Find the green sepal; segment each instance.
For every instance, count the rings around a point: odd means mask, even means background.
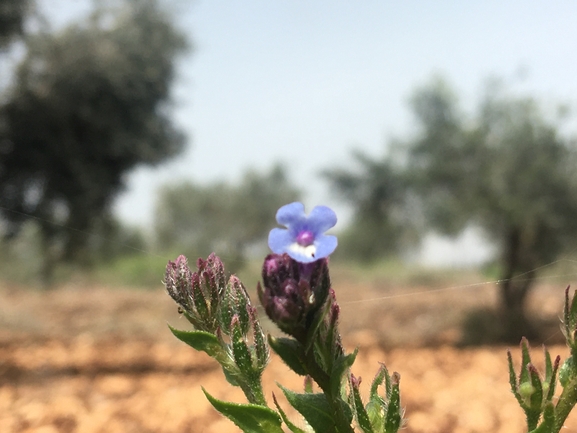
[[[546,402],[543,413],[543,419],[540,425],[536,428],[530,431],[529,433],[549,433],[555,431],[555,410],[553,404],[550,402]]]
[[[169,325],[168,325],[173,335],[181,341],[198,351],[203,351],[221,363],[226,361],[226,355],[217,337],[210,333],[203,331],[184,331],[176,329]]]
[[[385,365],[382,363],[380,368],[372,382],[369,395],[369,400],[366,406],[366,410],[371,423],[375,430],[380,432],[384,430],[384,419],[386,411],[386,401],[378,393],[379,386],[385,383],[384,387],[385,389],[386,397],[389,398],[392,390],[390,376]]]
[[[255,375],[255,370],[253,367],[253,362],[250,350],[245,340],[242,329],[242,325],[239,323],[238,316],[234,315],[231,326],[231,343],[233,356],[236,364],[244,376],[251,377]],[[256,375],[260,377],[260,374]]]
[[[560,361],[560,356],[557,356],[553,364],[549,375],[546,379],[548,386],[548,392],[545,400],[549,402],[553,399],[555,393],[557,380],[557,374],[559,369]],[[550,360],[550,356],[547,350],[546,352],[547,356]]]
[[[302,394],[296,393],[286,388],[279,384],[276,384],[280,387],[288,401],[305,419],[315,432],[334,432],[336,424],[332,414],[331,407],[324,394],[320,393],[308,393]]]
[[[322,323],[323,323],[326,316],[330,310],[331,306],[331,302],[328,301],[328,297],[324,304],[315,314],[312,322],[308,328],[306,339],[306,344],[304,348],[305,351],[308,352],[316,341],[316,336]]]
[[[249,309],[251,307],[248,295],[242,283],[236,276],[232,276],[229,282],[233,299],[235,314],[239,315],[239,320],[243,334],[248,334],[251,325]]]
[[[577,297],[574,292],[573,298],[571,302],[571,305],[569,315],[569,325],[571,329],[575,329],[575,328],[577,324]],[[569,292],[569,286],[567,289],[567,295]]]
[[[509,370],[509,379],[511,390],[518,402],[521,407],[524,407],[524,402],[518,390],[518,386],[517,377],[514,369],[511,351],[508,349],[507,354]]]
[[[402,422],[402,417],[400,401],[400,391],[399,387],[400,381],[400,376],[396,371],[393,375],[391,382],[391,391],[388,402],[387,413],[385,420],[385,433],[397,433],[401,426]]]
[[[205,294],[202,288],[203,284],[206,287],[211,287],[210,282],[208,278],[208,274],[204,271],[196,282],[193,279],[192,291],[192,295],[194,306],[196,310],[201,322],[209,322],[211,317],[212,309],[216,305],[210,305],[207,301]]]
[[[356,358],[358,351],[357,347],[354,352],[347,355],[343,355],[339,356],[333,366],[330,376],[330,381],[331,391],[333,395],[339,395],[340,389],[342,385],[343,381],[343,377],[345,373],[353,364]]]
[[[574,366],[573,356],[569,356],[564,362],[559,371],[559,381],[563,387],[566,387],[573,376]]]
[[[282,420],[278,413],[268,407],[254,404],[241,404],[222,401],[213,397],[203,388],[202,389],[206,397],[216,410],[228,418],[238,426],[243,432],[250,433],[283,433],[282,427]]]
[[[308,374],[306,367],[306,357],[302,345],[295,340],[287,338],[278,338],[274,337],[269,334],[268,339],[270,347],[274,350],[290,369],[299,375],[303,376]]]
[[[355,383],[351,377],[349,380],[351,390],[352,398],[354,405],[355,415],[358,423],[364,433],[374,433],[368,414],[363,404],[358,385],[358,383]]]
[[[273,394],[273,400],[276,407],[282,419],[292,433],[308,433],[298,427],[293,423],[289,420],[286,414],[279,405],[275,395]]]
[[[530,398],[530,405],[533,410],[540,412],[542,408],[543,400],[543,389],[541,379],[539,374],[536,368],[532,364],[528,364],[527,368],[534,391]]]
[[[519,384],[525,383],[530,381],[529,373],[527,367],[531,362],[530,351],[528,341],[525,337],[522,337],[521,344],[522,358],[520,371]]]
[[[258,366],[262,372],[268,364],[269,360],[269,351],[264,332],[257,317],[256,309],[251,306],[249,312],[251,317],[251,321],[253,329],[253,333],[254,349]]]

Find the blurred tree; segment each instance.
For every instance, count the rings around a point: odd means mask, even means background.
[[[275,214],[279,207],[299,199],[300,193],[290,182],[283,166],[277,165],[268,172],[262,174],[252,171],[247,172],[238,185],[220,183],[204,186],[197,185],[187,182],[163,186],[158,194],[155,216],[155,231],[159,246],[165,250],[172,250],[192,256],[206,256],[213,251],[227,258],[227,262],[235,264],[229,269],[233,272],[241,268],[251,247],[263,246],[269,231],[275,225],[270,216]]]
[[[435,77],[431,83],[415,92],[411,104],[421,129],[414,139],[396,145],[397,153],[380,161],[358,154],[361,171],[333,170],[325,173],[332,185],[355,209],[353,224],[348,233],[352,242],[368,244],[352,250],[366,256],[388,253],[388,247],[398,251],[408,233],[412,241],[422,223],[448,235],[457,235],[468,226],[479,226],[500,248],[499,262],[502,274],[499,283],[503,329],[502,340],[518,343],[520,336],[534,337],[536,331],[525,314],[525,302],[540,267],[554,261],[563,253],[574,249],[577,241],[577,149],[574,142],[562,136],[557,125],[543,115],[534,99],[509,96],[495,80],[489,87],[476,115],[468,118],[460,111],[455,94],[444,80]]]
[[[432,226],[446,234],[457,234],[467,225],[478,225],[500,248],[501,281],[499,285],[504,327],[503,340],[517,343],[521,336],[533,337],[536,332],[526,315],[524,307],[527,296],[535,280],[538,268],[558,258],[560,254],[574,248],[577,241],[577,177],[576,173],[577,153],[575,143],[561,136],[558,126],[544,117],[534,99],[509,96],[495,80],[489,86],[476,116],[470,119],[461,114],[452,91],[442,79],[437,78],[416,92],[412,100],[412,106],[421,127],[420,135],[408,145],[408,172],[412,177],[412,183],[422,199],[426,216]]]
[[[354,209],[353,220],[339,237],[340,246],[338,254],[365,262],[374,260],[392,254],[397,254],[415,244],[419,238],[419,214],[408,191],[407,179],[402,169],[392,158],[386,157],[378,160],[359,152],[353,152],[352,159],[358,168],[352,170],[339,168],[324,171],[323,175],[340,198]]]
[[[161,9],[156,0],[125,0],[110,8],[98,7],[89,18],[60,32],[28,35],[26,56],[17,69],[15,82],[0,110],[0,208],[5,218],[5,231],[15,235],[24,219],[33,218],[40,224],[45,261],[42,276],[46,284],[50,283],[53,267],[60,260],[87,261],[87,234],[108,210],[113,198],[122,188],[125,175],[138,164],[157,164],[180,152],[184,145],[184,137],[171,123],[169,113],[170,86],[174,77],[175,58],[187,48],[186,39],[174,26],[168,13]]]
[[[14,38],[23,34],[25,17],[30,7],[30,0],[0,0],[0,50],[4,49],[12,42]]]

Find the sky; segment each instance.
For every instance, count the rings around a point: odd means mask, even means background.
[[[577,98],[577,2],[568,1],[410,1],[365,0],[357,2],[340,0],[282,1],[260,0],[229,1],[221,0],[167,0],[176,12],[178,26],[184,30],[194,44],[193,52],[179,60],[174,93],[174,120],[188,135],[188,151],[172,162],[156,169],[139,168],[127,177],[127,189],[118,199],[115,209],[125,221],[146,226],[152,221],[156,190],[161,184],[188,179],[202,184],[220,180],[237,181],[248,168],[265,170],[275,162],[285,162],[292,180],[304,191],[306,208],[322,203],[346,211],[319,174],[325,168],[350,166],[351,149],[358,149],[377,158],[382,157],[392,137],[410,137],[415,127],[408,105],[410,94],[436,74],[441,74],[453,85],[465,108],[472,108],[482,91],[484,81],[491,76],[501,77],[513,89],[541,98],[545,105],[561,102],[574,106]],[[90,4],[87,0],[41,0],[41,4],[58,26],[76,17]]]

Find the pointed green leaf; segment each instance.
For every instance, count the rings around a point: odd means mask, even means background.
[[[530,397],[530,407],[534,410],[540,413],[543,402],[543,391],[541,378],[536,368],[533,364],[528,364],[527,369],[528,373],[530,377],[531,384],[533,387],[534,391]]]
[[[256,356],[258,366],[262,371],[267,366],[270,358],[269,351],[264,332],[257,317],[256,308],[251,306],[249,311],[253,330],[253,334],[254,348]]]
[[[250,433],[284,433],[281,427],[282,421],[278,413],[268,407],[252,404],[241,404],[222,401],[213,397],[203,388],[202,388],[205,395],[215,409],[235,423],[243,432]]]
[[[333,366],[330,379],[331,391],[334,395],[338,395],[345,375],[348,370],[353,364],[356,358],[358,351],[357,347],[354,352],[350,354],[346,355],[341,355],[336,361]]]
[[[317,393],[313,394],[308,393],[300,394],[294,392],[278,384],[289,402],[306,420],[315,432],[330,432],[335,431],[335,422],[333,418],[331,408],[324,394]]]
[[[312,322],[307,331],[307,338],[306,347],[303,349],[307,352],[310,350],[316,339],[315,337],[318,332],[321,325],[324,321],[325,317],[329,312],[332,304],[328,301],[326,301],[322,308],[321,308],[316,312]]]
[[[295,340],[287,338],[275,338],[269,334],[268,339],[270,346],[289,367],[296,373],[303,376],[307,374],[306,365],[306,357],[302,345]]]
[[[402,420],[401,408],[400,401],[400,391],[399,387],[400,379],[400,375],[395,372],[392,377],[391,384],[391,394],[389,398],[387,410],[387,414],[385,420],[385,433],[397,433],[401,426]]]
[[[224,351],[218,340],[218,338],[214,335],[204,331],[184,331],[176,329],[168,325],[174,336],[188,345],[199,351],[203,351],[220,362],[220,361],[225,355]]]
[[[524,336],[521,341],[522,360],[521,365],[519,381],[519,384],[525,383],[530,381],[529,373],[527,369],[527,365],[531,363],[530,352],[528,341]]]
[[[573,376],[574,367],[573,356],[569,356],[564,362],[559,371],[559,381],[563,387],[566,387]]]
[[[356,382],[352,377],[349,380],[356,418],[359,425],[364,433],[374,433],[370,420],[361,398],[359,387],[360,382]]]
[[[573,329],[574,329],[577,324],[577,297],[574,292],[571,302],[571,305],[569,315],[569,324],[572,330]],[[566,291],[569,292],[569,286]]]
[[[510,350],[508,350],[507,353],[509,369],[509,379],[511,390],[521,407],[524,407],[524,403],[521,396],[518,391],[518,384],[516,375],[513,364],[512,357]]]
[[[548,380],[549,380],[549,388],[548,393],[546,397],[546,401],[552,401],[553,398],[555,393],[557,380],[557,373],[559,369],[560,361],[560,356],[558,355],[555,359],[553,366],[552,371]]]
[[[273,400],[276,407],[281,416],[282,419],[292,433],[306,433],[306,432],[298,427],[289,420],[286,414],[279,405],[275,395],[273,394]]]
[[[385,401],[378,394],[378,387],[385,382],[385,395],[387,399],[390,398],[391,390],[391,379],[388,370],[385,365],[386,364],[381,363],[381,366],[374,379],[371,385],[370,392],[370,399],[381,402]]]

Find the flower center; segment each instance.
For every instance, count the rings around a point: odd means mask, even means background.
[[[313,244],[314,240],[314,233],[308,230],[302,230],[296,237],[296,241],[299,245],[304,246],[308,246]]]

